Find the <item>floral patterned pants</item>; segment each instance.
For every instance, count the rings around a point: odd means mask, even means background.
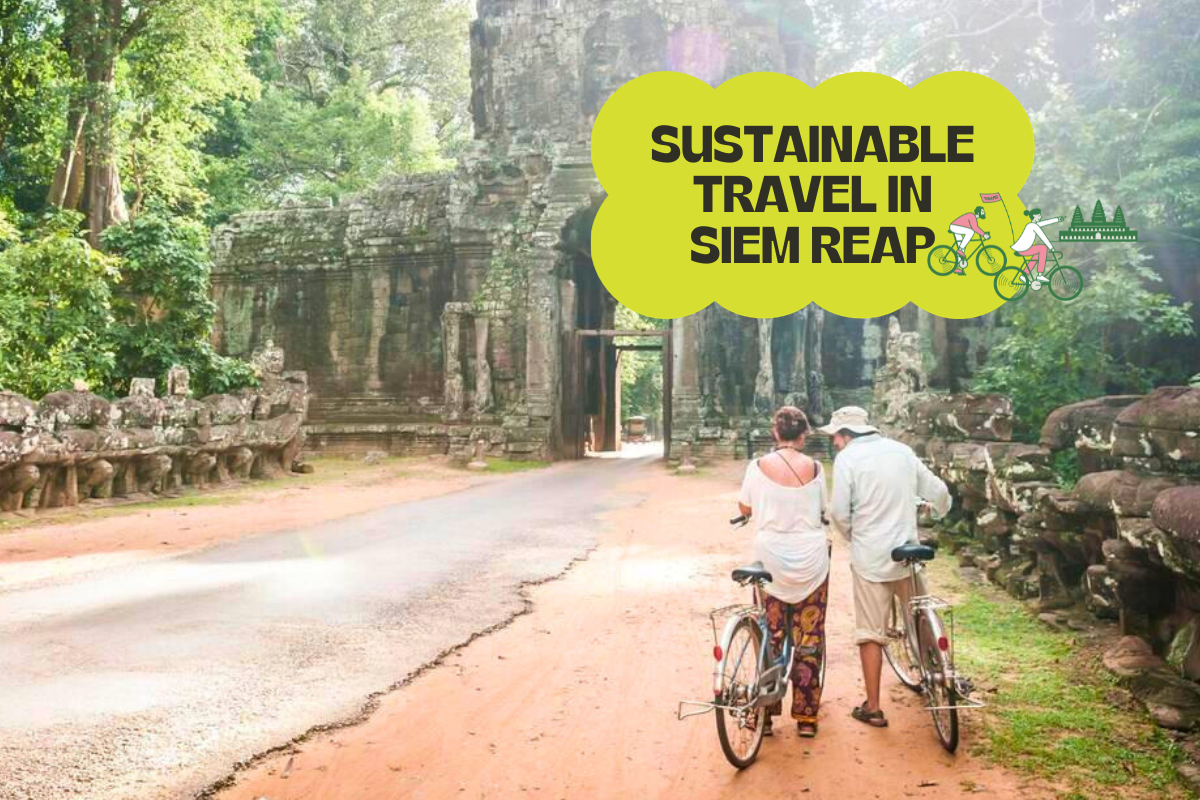
[[[828,579],[807,598],[797,603],[787,604],[765,593],[763,597],[772,644],[777,653],[782,647],[788,618],[789,604],[791,611],[791,636],[795,648],[790,676],[792,684],[792,717],[799,722],[816,722],[821,698],[820,667],[824,645]],[[773,716],[782,714],[782,703],[776,703],[768,712]]]

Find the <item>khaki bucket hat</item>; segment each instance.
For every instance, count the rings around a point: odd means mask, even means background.
[[[877,428],[868,423],[868,413],[865,409],[855,406],[847,406],[838,409],[834,412],[828,424],[816,430],[827,435],[832,435],[844,429],[860,434],[878,432]]]

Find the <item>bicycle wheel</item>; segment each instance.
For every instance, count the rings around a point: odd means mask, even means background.
[[[1082,288],[1082,277],[1078,270],[1069,266],[1059,266],[1051,272],[1049,286],[1050,291],[1053,296],[1062,301],[1069,301],[1078,296]]]
[[[920,644],[924,663],[926,704],[931,716],[939,739],[944,749],[951,753],[955,752],[959,742],[959,731],[957,701],[957,692],[954,686],[949,652],[942,649],[940,642],[944,634],[940,619],[932,609],[922,611]]]
[[[1019,300],[1027,291],[1029,286],[1028,277],[1024,275],[1024,271],[1016,267],[1005,267],[994,277],[994,288],[997,294],[1004,300],[1009,302]]]
[[[732,709],[717,708],[715,714],[719,740],[725,757],[737,769],[744,769],[754,762],[762,743],[765,709],[757,708],[754,703],[758,691],[760,675],[759,657],[762,640],[761,630],[750,617],[741,620],[734,630],[720,666],[722,693],[717,702]]]
[[[921,676],[918,659],[913,647],[909,632],[907,604],[897,596],[893,596],[886,633],[887,643],[884,648],[885,657],[899,680],[911,690],[919,692],[921,687]]]
[[[942,276],[948,275],[955,269],[957,262],[956,254],[952,248],[946,245],[942,245],[932,249],[928,257],[928,264],[930,269],[935,275]]]
[[[984,275],[995,276],[1007,265],[1007,255],[1002,248],[992,245],[987,245],[980,248],[975,257],[976,266]]]

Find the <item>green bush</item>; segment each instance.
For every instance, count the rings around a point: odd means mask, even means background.
[[[107,230],[103,239],[108,254],[92,249],[79,232],[80,216],[71,212],[48,216],[41,225],[13,243],[17,231],[0,216],[0,260],[0,389],[15,391],[36,399],[47,393],[70,387],[75,379],[85,379],[97,393],[124,394],[134,376],[164,378],[171,365],[188,366],[197,395],[234,390],[257,382],[250,363],[218,355],[208,340],[216,307],[209,298],[209,266],[203,229],[194,223],[148,212],[132,222]]]
[[[1004,393],[1012,397],[1018,438],[1031,441],[1050,412],[1063,405],[1104,394],[1145,392],[1160,382],[1184,380],[1184,375],[1166,374],[1166,368],[1149,366],[1148,353],[1158,342],[1194,336],[1189,304],[1176,305],[1169,294],[1156,292],[1149,288],[1162,279],[1142,262],[1135,249],[1122,245],[1098,247],[1099,270],[1086,272],[1083,294],[1075,302],[1063,303],[1044,297],[1026,297],[1011,310],[1006,338],[992,349],[973,383],[974,390]]]
[[[162,378],[173,364],[185,365],[192,372],[194,389],[198,395],[241,388],[254,382],[254,370],[248,363],[218,355],[208,342],[216,307],[209,295],[211,265],[207,251],[204,227],[193,221],[171,217],[159,212],[149,212],[128,223],[106,230],[102,244],[122,261],[121,280],[114,294],[114,311],[118,324],[110,332],[116,356],[114,389],[123,393],[132,377],[142,376]]]
[[[0,253],[0,387],[36,398],[53,391],[70,387],[74,379],[83,379],[99,389],[107,386],[114,372],[115,356],[108,333],[113,327],[111,289],[119,279],[118,260],[94,250],[77,233],[80,218],[78,214],[64,213],[47,217],[26,241],[12,244]]]

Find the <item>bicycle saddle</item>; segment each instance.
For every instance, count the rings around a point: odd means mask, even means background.
[[[933,559],[936,553],[935,549],[931,546],[919,544],[906,544],[892,550],[891,555],[893,561],[900,562],[912,561],[916,560],[923,561],[928,561]]]
[[[733,570],[732,575],[732,579],[740,584],[759,581],[768,583],[772,581],[772,574],[766,570],[761,562],[755,562],[753,563]]]

